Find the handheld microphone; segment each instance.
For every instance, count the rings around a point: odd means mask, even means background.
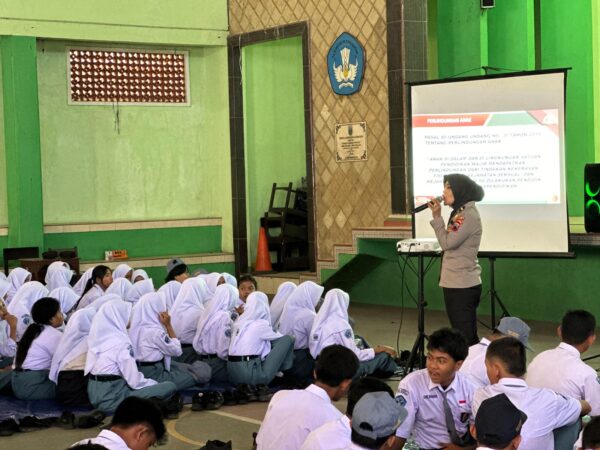
[[[427,202],[413,209],[412,213],[414,214],[422,211],[426,209],[428,209],[429,202]],[[436,199],[440,203],[443,199],[442,195],[437,197],[435,197],[435,201]]]

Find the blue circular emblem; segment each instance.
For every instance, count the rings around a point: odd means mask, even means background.
[[[24,325],[29,325],[31,322],[31,317],[29,315],[25,315],[22,317],[22,321]]]
[[[403,396],[401,395],[396,397],[396,400],[402,407],[406,406],[407,402],[406,398]]]
[[[352,330],[348,329],[349,330],[346,330],[344,334],[346,338],[351,339],[352,337]]]
[[[351,95],[359,91],[363,80],[365,65],[365,55],[364,48],[355,37],[346,32],[344,32],[335,40],[330,49],[327,56],[327,64],[329,77],[332,89],[337,95]]]

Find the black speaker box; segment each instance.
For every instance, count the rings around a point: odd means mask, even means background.
[[[586,164],[584,174],[584,210],[585,230],[588,232],[600,232],[600,164],[596,163],[592,164]]]
[[[493,8],[495,5],[495,0],[481,0],[481,8]]]

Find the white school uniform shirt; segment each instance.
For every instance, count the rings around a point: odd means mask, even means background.
[[[10,336],[10,327],[5,320],[0,320],[0,360],[4,357],[14,357],[16,354],[16,343]]]
[[[268,355],[271,350],[271,341],[281,338],[283,335],[273,330],[271,325],[268,306],[265,304],[265,300],[269,301],[264,293],[256,291],[250,294],[247,299],[245,311],[233,324],[231,341],[229,349],[229,355],[236,356],[260,355],[263,360]]]
[[[64,287],[70,287],[70,281],[73,275],[68,263],[60,261],[55,261],[48,266],[47,271],[45,278],[45,283],[48,290],[51,291],[57,288]]]
[[[324,289],[325,288],[311,281],[307,281],[300,284],[290,295],[286,301],[280,318],[278,330],[280,333],[289,335],[295,338],[294,345],[294,349],[307,349],[312,326],[316,317],[316,306],[320,299]]]
[[[339,289],[332,289],[326,294],[325,299],[314,321],[310,336],[309,347],[311,355],[316,359],[324,347],[336,344],[342,345],[353,351],[357,356],[360,361],[369,361],[375,357],[374,349],[359,349],[356,345],[353,331],[348,321],[348,314],[349,298],[348,294]]]
[[[106,293],[98,284],[94,284],[88,291],[81,299],[78,304],[77,309],[78,310],[88,307],[94,303],[95,301]]]
[[[191,344],[196,333],[196,329],[201,313],[204,309],[204,305],[210,298],[213,294],[208,292],[208,289],[203,279],[199,278],[189,278],[184,281],[175,301],[170,311],[172,326],[181,343],[186,344]]]
[[[154,288],[153,281],[150,279],[144,280],[134,283],[128,290],[126,296],[124,300],[132,303],[136,303],[143,295],[154,292]]]
[[[113,300],[103,305],[93,319],[88,339],[88,350],[84,374],[103,375],[113,375],[122,376],[131,389],[139,389],[157,384],[155,380],[145,378],[143,374],[138,370],[134,356],[133,347],[126,330],[131,313],[131,304],[120,300]]]
[[[328,422],[337,420],[342,414],[332,403],[328,395],[324,389],[313,384],[303,390],[283,390],[276,393],[271,400],[256,439],[258,450],[298,450],[310,432]]]
[[[173,280],[166,283],[158,289],[158,292],[164,295],[166,301],[167,311],[170,312],[178,294],[180,292],[182,284],[175,280]]]
[[[61,311],[65,317],[72,309],[76,303],[80,296],[75,293],[71,287],[62,286],[54,289],[50,291],[49,296],[58,300],[60,304]]]
[[[7,307],[8,312],[17,318],[17,342],[20,340],[30,323],[34,323],[31,317],[31,308],[36,301],[43,297],[47,297],[49,293],[45,286],[38,282],[33,281],[31,282],[27,282],[21,286],[11,302]]]
[[[526,381],[529,386],[550,389],[560,394],[589,402],[592,408],[590,416],[600,415],[600,378],[595,370],[581,360],[581,355],[576,348],[562,341],[556,348],[542,352],[535,357],[527,367]]]
[[[279,286],[275,295],[270,305],[270,309],[271,321],[274,329],[277,330],[279,325],[279,320],[283,311],[284,306],[287,299],[297,287],[295,283],[287,281],[283,283]]]
[[[10,287],[7,293],[7,297],[6,301],[7,305],[11,303],[13,298],[17,292],[27,281],[31,279],[31,273],[25,269],[19,267],[11,270],[6,280],[10,283]]]
[[[398,387],[396,399],[408,410],[408,415],[396,432],[396,436],[406,440],[413,433],[418,446],[422,448],[440,448],[443,444],[450,443],[451,439],[446,424],[442,393],[444,390],[441,385],[433,383],[426,368],[411,373],[401,380]],[[474,416],[471,411],[475,387],[466,375],[457,372],[452,382],[445,390],[448,403],[452,413],[457,433],[462,436],[468,431],[469,424],[474,422]]]
[[[196,352],[200,354],[215,354],[222,359],[227,359],[231,336],[231,329],[233,322],[231,315],[231,310],[236,301],[239,297],[239,293],[238,289],[228,284],[223,284],[218,286],[212,299],[207,302],[205,310],[201,314],[198,323],[196,333],[192,343]]]
[[[93,444],[101,445],[109,450],[131,450],[126,443],[120,436],[113,432],[109,430],[103,430],[94,438],[84,439],[71,445],[73,447],[78,445]]]
[[[553,429],[574,423],[579,417],[581,412],[581,406],[578,400],[565,397],[548,389],[529,387],[524,380],[517,378],[501,378],[498,383],[476,390],[473,401],[473,412],[475,416],[480,405],[485,399],[504,393],[515,406],[527,415],[527,420],[524,424],[521,431],[521,443],[518,450],[553,450],[554,446]]]
[[[135,357],[137,361],[148,362],[156,362],[164,359],[165,370],[170,370],[171,357],[176,357],[182,355],[182,349],[180,341],[176,338],[171,338],[167,333],[164,326],[159,322],[159,314],[166,311],[166,305],[164,297],[160,294],[154,292],[143,295],[139,301],[133,308],[130,324],[129,334],[133,347]]]
[[[34,370],[49,370],[51,366],[53,356],[59,344],[62,334],[59,330],[49,325],[44,325],[41,334],[36,338],[32,342],[22,366],[23,369]]]
[[[464,361],[460,369],[460,372],[468,376],[477,388],[484,387],[490,385],[485,364],[485,357],[488,347],[491,342],[488,338],[482,338],[480,342],[469,347],[468,356]]]
[[[310,433],[300,448],[300,450],[329,450],[338,446],[342,447],[351,444],[351,428],[350,419],[345,415],[341,415],[339,419],[327,422]]]
[[[57,383],[59,372],[77,358],[81,358],[81,355],[86,355],[88,350],[88,343],[87,343],[92,321],[96,311],[91,308],[86,308],[77,311],[72,315],[63,332],[59,343],[53,356],[50,370],[49,379]],[[83,363],[85,366],[85,357]]]

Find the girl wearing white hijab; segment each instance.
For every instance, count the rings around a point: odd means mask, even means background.
[[[298,286],[289,296],[285,304],[280,318],[278,331],[283,334],[286,334],[294,337],[294,364],[289,374],[299,381],[304,381],[310,378],[314,370],[315,362],[309,351],[309,340],[313,323],[316,317],[316,307],[325,288],[311,281],[305,281]]]
[[[120,296],[124,301],[127,297],[129,292],[132,288],[132,284],[128,279],[124,278],[116,278],[113,282],[106,290],[106,294],[115,294]]]
[[[238,283],[236,277],[226,272],[222,273],[221,272],[221,276],[223,277],[225,283],[226,283],[236,288],[238,287]]]
[[[41,283],[33,281],[23,284],[7,308],[8,312],[17,317],[17,342],[20,340],[28,326],[32,323],[31,310],[35,302],[41,298],[49,296],[49,293],[45,286],[44,287]]]
[[[285,304],[287,299],[297,287],[295,283],[287,281],[283,283],[279,286],[270,306],[270,312],[272,325],[274,330],[277,330],[279,326],[279,320],[283,311]]]
[[[73,273],[67,263],[60,261],[55,261],[48,266],[45,278],[46,287],[50,291],[60,287],[67,287],[71,288],[70,283]]]
[[[87,307],[92,309],[96,312],[98,312],[101,307],[105,304],[113,300],[124,301],[119,295],[115,294],[106,294],[100,297],[90,305]]]
[[[133,269],[129,266],[126,264],[120,264],[114,269],[113,274],[113,278],[115,279],[124,278],[131,282],[132,281]]]
[[[359,349],[356,345],[354,333],[348,320],[349,294],[339,289],[332,289],[327,294],[314,322],[310,335],[309,347],[312,357],[316,359],[324,347],[336,344],[342,345],[353,351],[359,359],[360,365],[355,377],[357,378],[374,373],[375,371],[382,372],[389,376],[393,374],[398,368],[393,359],[396,355],[395,351],[391,348],[386,346],[376,346],[375,348]]]
[[[73,287],[73,290],[80,296],[82,295],[88,280],[91,278],[94,267],[90,267],[92,268],[87,269],[79,279]]]
[[[72,406],[91,406],[88,397],[87,391],[88,379],[84,374],[85,365],[88,348],[88,337],[95,312],[94,308],[84,308],[74,313],[67,324],[52,360],[49,376],[50,380],[57,384],[56,391],[56,399],[60,404]]]
[[[30,281],[32,276],[30,272],[22,268],[18,267],[11,270],[7,278],[7,280],[11,286],[7,294],[6,299],[6,304],[9,305],[19,289],[25,283]]]
[[[268,299],[264,293],[256,291],[248,296],[244,312],[233,325],[227,367],[229,380],[235,384],[265,385],[271,382],[279,371],[284,371],[290,369],[293,363],[293,338],[272,330],[268,306]]]
[[[69,312],[73,309],[79,297],[73,290],[72,288],[63,286],[54,289],[49,293],[49,297],[55,298],[59,301],[61,310],[65,318]]]
[[[142,269],[137,269],[135,270],[134,270],[132,275],[131,278],[132,283],[136,283],[139,281],[146,280],[150,279],[146,271]]]
[[[164,295],[166,302],[167,311],[171,311],[173,305],[181,289],[182,284],[177,281],[173,280],[166,283],[158,289],[158,292]]]
[[[231,336],[231,329],[233,322],[231,310],[235,305],[239,297],[239,293],[237,289],[229,284],[222,284],[217,287],[211,300],[207,302],[205,310],[201,313],[193,341],[193,347],[197,354],[199,359],[210,365],[212,372],[211,381],[228,382],[227,369],[227,360]]]
[[[16,346],[17,318],[8,312],[3,299],[10,288],[10,284],[5,280],[0,279],[0,369],[6,368],[12,365],[14,357],[16,353]],[[5,370],[0,370],[0,391],[10,383],[11,379],[11,372],[9,368]]]
[[[113,281],[112,272],[110,268],[104,265],[99,265],[94,267],[89,278],[87,280],[80,298],[76,304],[74,309],[81,309],[86,307],[93,303],[96,299],[105,294],[108,288],[112,285]]]
[[[176,363],[171,364],[171,357],[176,357],[182,355],[182,347],[171,325],[170,317],[167,311],[164,296],[157,293],[144,294],[134,307],[129,332],[139,369],[146,378],[150,378],[160,382],[171,381],[176,385],[178,390],[188,389],[198,384],[203,384],[209,382],[211,375],[210,366],[198,360],[192,364]]]
[[[209,300],[212,295],[208,291],[206,284],[201,278],[189,278],[184,281],[170,312],[172,319],[172,324],[175,332],[181,342],[183,351],[182,355],[173,359],[179,362],[192,363],[197,360],[195,352],[192,346],[192,342],[196,333],[196,329],[200,315],[204,309],[204,304]]]
[[[145,378],[138,370],[131,341],[127,332],[127,326],[131,313],[131,304],[120,300],[116,300],[107,303],[102,306],[93,319],[88,339],[88,349],[84,374],[89,375],[88,394],[90,401],[94,407],[106,412],[113,412],[121,401],[128,396],[136,396],[144,398],[157,397],[161,399],[170,398],[177,390],[176,386],[170,382],[158,383],[154,380]]]
[[[212,273],[199,275],[198,277],[204,280],[206,284],[211,295],[213,295],[218,285],[226,283],[225,277],[220,273],[214,272]],[[237,288],[237,281],[236,286]]]
[[[132,303],[136,303],[143,295],[154,292],[153,280],[149,279],[149,280],[140,281],[132,285],[128,290],[124,299],[124,300]]]

